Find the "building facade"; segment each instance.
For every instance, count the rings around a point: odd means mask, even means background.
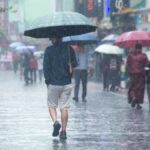
[[[6,10],[7,10],[8,6],[8,0],[0,0],[0,10],[1,8],[0,15],[0,50],[7,47],[9,41],[8,40],[8,30],[7,26],[8,22],[8,15],[7,11],[3,11]]]
[[[8,16],[6,12],[1,12],[0,15],[0,28],[3,32],[7,33],[7,29],[8,31],[7,26],[8,20]],[[0,8],[5,9],[3,8],[8,8],[8,0],[0,0]]]
[[[56,0],[55,3],[55,10],[58,11],[74,11],[74,0]]]
[[[12,8],[13,11],[9,11],[8,16],[8,32],[10,36],[10,39],[14,41],[15,40],[17,40],[23,35],[24,31],[33,20],[42,16],[49,15],[53,12],[57,11],[56,10],[56,3],[54,0],[50,0],[38,1],[38,5],[37,2],[37,0],[9,0],[8,3],[9,6],[12,6],[13,10]]]
[[[150,31],[150,1],[148,0],[146,0],[145,3],[144,9],[142,10],[141,11],[141,12],[137,14],[136,19],[136,26],[138,30],[143,30]]]

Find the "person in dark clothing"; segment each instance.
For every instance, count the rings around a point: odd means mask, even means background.
[[[62,38],[55,37],[50,39],[51,40],[53,45],[46,48],[44,55],[43,70],[44,72],[45,82],[47,86],[48,92],[48,97],[47,102],[49,110],[50,115],[54,124],[53,126],[54,128],[52,135],[54,136],[58,136],[59,135],[61,140],[62,139],[66,139],[67,138],[66,134],[66,130],[68,119],[68,111],[70,100],[69,98],[72,90],[71,77],[72,79],[72,68],[76,66],[77,64],[76,58],[73,50],[71,47],[64,43],[62,43]],[[59,105],[61,113],[61,124],[60,124],[58,120],[57,119],[57,114],[56,109]],[[60,136],[59,134],[59,133],[60,127],[61,129]],[[61,126],[62,124],[62,129]]]
[[[117,88],[120,83],[119,80],[120,82],[120,65],[118,57],[115,55],[111,55],[110,62],[110,79],[111,85],[110,89],[111,91],[115,91],[116,90],[116,86]]]
[[[13,66],[14,73],[16,74],[18,69],[19,58],[17,52],[15,50],[12,54],[12,58]]]
[[[25,53],[24,56],[23,62],[22,66],[23,64],[24,76],[25,84],[28,85],[29,83],[30,78],[29,77],[29,68],[30,70],[29,63],[29,58],[30,60],[28,53]]]
[[[36,83],[37,73],[37,66],[38,68],[37,60],[33,54],[32,53],[29,61],[30,71],[31,84]]]
[[[101,66],[101,68],[103,76],[103,90],[106,91],[104,90],[108,91],[109,89],[109,75],[110,71],[109,66],[109,62],[107,56],[104,56]]]

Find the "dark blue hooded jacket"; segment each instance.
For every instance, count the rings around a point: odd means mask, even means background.
[[[54,44],[53,45],[46,48],[44,55],[43,69],[44,71],[45,82],[48,86],[48,84],[57,85],[66,85],[71,83],[71,76],[69,72],[69,52],[70,54],[70,55],[72,67],[76,67],[77,65],[77,63],[74,51],[71,47],[66,44],[61,42],[58,42]]]

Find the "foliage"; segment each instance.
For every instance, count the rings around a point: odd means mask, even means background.
[[[0,7],[0,13],[1,13],[5,12],[10,11],[15,13],[17,10],[15,10],[14,11],[13,6],[9,6],[11,7],[5,8]]]

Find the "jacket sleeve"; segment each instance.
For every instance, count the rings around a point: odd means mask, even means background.
[[[51,71],[50,59],[48,53],[49,55],[48,51],[48,47],[45,51],[44,56],[43,65],[43,69],[45,80],[45,82],[47,85],[50,84],[50,78],[51,73],[50,69]]]

